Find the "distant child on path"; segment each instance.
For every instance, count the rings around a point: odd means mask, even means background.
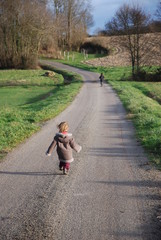
[[[100,85],[102,86],[103,85],[104,77],[103,73],[102,72],[99,78],[100,80]]]
[[[69,170],[70,166],[70,164],[74,159],[73,160],[72,149],[79,153],[81,151],[82,147],[76,143],[71,133],[68,133],[69,127],[67,122],[62,122],[58,125],[59,131],[60,132],[56,134],[53,141],[52,142],[47,151],[47,155],[50,156],[55,147],[57,146],[57,152],[59,159],[60,163],[59,164],[59,168],[62,172],[63,169],[63,174],[67,174]]]

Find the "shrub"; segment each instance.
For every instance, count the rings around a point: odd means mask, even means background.
[[[96,54],[94,53],[101,54],[108,54],[109,52],[109,50],[101,45],[97,43],[89,42],[85,42],[85,43],[81,45],[80,50],[83,51],[81,50],[85,50],[89,53],[87,54]]]

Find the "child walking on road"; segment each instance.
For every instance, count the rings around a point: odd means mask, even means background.
[[[101,75],[99,76],[100,82],[101,87],[103,85],[104,77],[103,73],[101,73]]]
[[[63,174],[67,174],[69,170],[70,166],[70,163],[73,162],[74,158],[73,160],[72,149],[79,153],[81,151],[82,147],[76,143],[71,133],[68,133],[69,127],[67,122],[62,122],[58,125],[59,131],[60,132],[56,134],[54,138],[47,151],[47,155],[50,156],[55,147],[57,147],[57,152],[60,163],[59,164],[59,168],[62,172],[63,170]]]

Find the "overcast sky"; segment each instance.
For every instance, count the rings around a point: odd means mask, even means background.
[[[155,11],[159,2],[159,0],[118,0],[91,0],[91,3],[93,7],[93,11],[94,25],[90,30],[91,35],[95,30],[101,28],[99,29],[104,29],[105,23],[109,21],[114,15],[118,8],[125,3],[132,4],[138,3],[147,13],[154,14]]]

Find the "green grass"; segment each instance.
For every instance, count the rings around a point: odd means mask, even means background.
[[[68,59],[68,55],[67,52],[65,57],[63,56],[64,59],[51,59],[49,60],[53,61],[51,60],[56,61],[69,65],[79,68],[91,71],[96,71],[97,69],[97,67],[89,66],[88,65],[84,63],[84,61],[93,59],[103,57],[106,55],[98,54],[88,54],[88,56],[86,59],[83,53],[75,52],[69,52],[69,57]],[[43,58],[41,59],[45,59],[47,58]]]
[[[50,87],[36,87],[38,86],[33,87],[29,86],[30,87],[17,86],[15,87],[6,87],[0,88],[0,97],[1,95],[0,107],[17,106],[17,107],[20,106],[31,103],[33,102],[42,100],[50,95],[50,92],[52,92],[52,88]]]
[[[57,75],[57,74],[52,78],[51,78],[44,76],[45,71],[43,70],[0,70],[0,86],[14,86],[18,85],[25,86],[52,86],[56,83],[60,82],[60,76]]]
[[[159,103],[161,103],[161,83],[159,82],[136,82],[132,85],[137,89],[138,89],[145,95],[153,99],[154,100],[155,100]]]
[[[60,73],[56,73],[54,77],[51,78],[44,76],[45,70],[8,70],[4,71],[0,71],[0,83],[2,83],[0,89],[0,156],[3,157],[5,153],[9,151],[18,144],[25,139],[38,130],[41,126],[41,122],[48,120],[56,116],[68,106],[71,102],[78,92],[82,84],[80,77],[76,74],[68,73],[64,71]],[[63,75],[68,77],[68,84],[65,85]]]

